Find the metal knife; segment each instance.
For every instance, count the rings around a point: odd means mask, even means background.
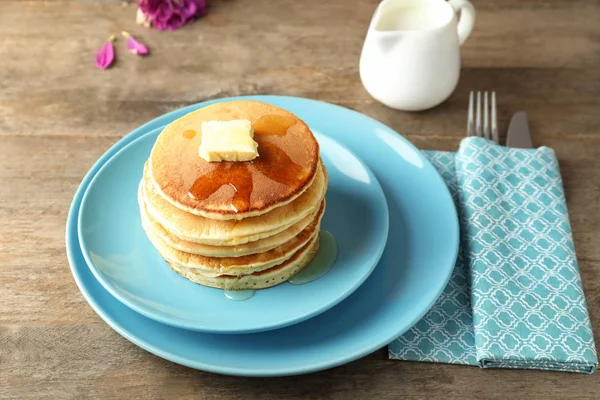
[[[506,146],[512,148],[533,148],[526,111],[518,111],[512,118],[508,130]]]

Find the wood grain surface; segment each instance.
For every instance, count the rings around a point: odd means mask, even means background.
[[[134,398],[275,399],[302,397],[314,399],[479,398],[599,398],[600,375],[507,370],[482,370],[473,367],[388,361],[384,349],[348,365],[305,376],[269,379],[227,377],[193,370],[163,360],[133,345],[102,322],[79,293],[68,268],[64,242],[66,217],[73,194],[86,171],[109,146],[140,124],[173,109],[207,99],[244,94],[282,94],[320,99],[360,111],[396,129],[421,149],[455,150],[464,134],[468,91],[473,90],[497,90],[501,131],[505,132],[510,115],[520,109],[528,110],[535,144],[554,147],[560,160],[585,292],[598,344],[600,328],[600,0],[473,0],[478,12],[475,32],[462,48],[463,68],[459,87],[447,102],[428,112],[408,113],[391,110],[371,99],[359,82],[358,61],[364,36],[377,1],[321,0],[211,0],[208,16],[173,33],[148,30],[134,25],[135,7],[118,1],[0,0],[0,399]],[[116,65],[107,72],[94,68],[94,54],[108,36],[125,29],[149,44],[152,54],[144,59],[118,49]]]

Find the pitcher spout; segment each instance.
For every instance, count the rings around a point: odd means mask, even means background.
[[[400,29],[396,26],[397,14],[400,10],[396,8],[398,1],[390,0],[384,0],[377,8],[372,19],[369,31],[372,40],[382,54],[388,54],[395,48],[402,39],[406,32]]]
[[[374,41],[382,54],[388,54],[392,52],[399,44],[402,40],[403,34],[400,32],[376,32],[374,36]]]

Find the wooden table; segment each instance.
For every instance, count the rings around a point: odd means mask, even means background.
[[[358,74],[358,60],[367,26],[377,1],[318,0],[288,1],[250,0],[210,1],[209,16],[176,32],[149,31],[134,24],[135,8],[117,1],[68,1],[0,0],[0,398],[132,398],[277,399],[296,396],[318,399],[415,398],[591,398],[600,396],[600,376],[532,371],[484,370],[470,367],[387,360],[385,349],[345,366],[305,376],[271,379],[254,379],[219,376],[170,363],[140,349],[109,328],[88,305],[74,284],[65,255],[65,220],[73,194],[86,171],[108,147],[141,123],[174,109],[207,99],[246,94],[278,94],[315,98],[358,110],[398,130],[421,149],[454,150],[464,135],[468,92],[472,89],[497,90],[502,133],[512,113],[520,109],[528,110],[535,144],[553,146],[560,159],[583,282],[597,340],[600,344],[600,161],[600,0],[474,0],[478,19],[474,33],[462,48],[464,70],[455,94],[441,106],[421,114],[393,111],[372,100],[362,87]],[[109,71],[94,69],[94,54],[108,36],[125,29],[136,34],[151,47],[152,55],[143,59],[126,53],[118,42],[118,61]]]

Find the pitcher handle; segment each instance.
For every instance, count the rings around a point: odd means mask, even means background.
[[[449,0],[448,3],[456,12],[460,12],[460,16],[457,29],[458,31],[459,44],[462,45],[470,35],[473,29],[475,21],[475,9],[473,5],[467,0]]]

